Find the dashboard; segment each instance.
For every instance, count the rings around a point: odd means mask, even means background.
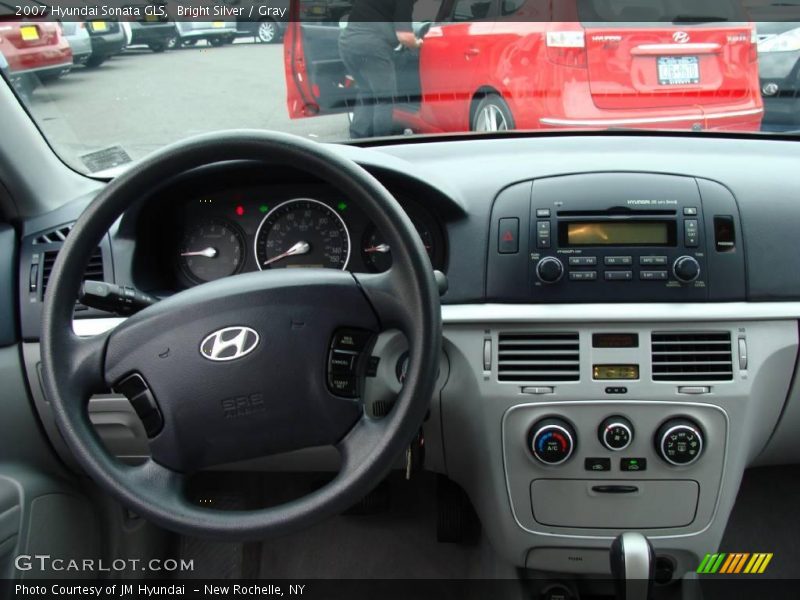
[[[548,572],[606,574],[609,543],[622,530],[637,529],[649,536],[661,561],[675,575],[697,568],[698,557],[718,547],[746,466],[800,461],[800,388],[797,383],[800,307],[800,261],[795,171],[800,155],[797,142],[603,134],[410,143],[372,148],[337,147],[336,151],[367,168],[393,193],[415,226],[435,268],[447,273],[449,288],[441,298],[444,336],[439,378],[424,431],[426,469],[445,474],[466,490],[497,553],[511,564]],[[192,173],[167,183],[130,209],[100,244],[97,276],[161,296],[247,271],[316,267],[378,273],[391,265],[391,250],[358,205],[301,168],[227,164]],[[28,380],[38,380],[38,324],[48,267],[73,222],[91,199],[91,194],[25,223],[20,250],[20,303]],[[401,335],[384,331],[364,353],[357,389],[370,415],[380,418],[401,386],[407,352]],[[101,435],[117,455],[128,460],[147,453],[147,439],[124,399],[109,393],[93,400],[89,409]],[[323,470],[336,465],[322,450],[307,457],[269,457],[258,468]],[[94,310],[76,311],[76,330],[87,335],[119,322]],[[41,390],[32,384],[35,403],[56,447],[60,446]]]

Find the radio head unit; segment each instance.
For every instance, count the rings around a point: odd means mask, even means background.
[[[709,298],[708,237],[717,214],[707,217],[697,179],[667,175],[627,173],[603,173],[545,178],[510,188],[499,197],[493,210],[493,222],[497,237],[495,257],[490,254],[489,266],[505,272],[514,264],[523,265],[508,254],[524,254],[525,287],[514,291],[515,298],[549,302],[701,301]],[[497,280],[504,275],[489,271],[486,288],[491,298]],[[504,292],[499,298],[508,299],[512,284],[510,279],[499,286]],[[519,286],[521,272],[517,271],[516,281]]]

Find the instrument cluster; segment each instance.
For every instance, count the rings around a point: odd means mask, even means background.
[[[162,244],[162,253],[168,253],[180,284],[186,287],[249,271],[289,268],[328,268],[361,272],[381,272],[391,267],[391,249],[381,233],[355,204],[323,185],[315,186],[256,186],[192,197],[180,203],[172,217],[173,243]],[[414,224],[429,255],[433,268],[444,270],[446,259],[445,238],[439,221],[426,209],[413,200],[402,198],[400,202]]]

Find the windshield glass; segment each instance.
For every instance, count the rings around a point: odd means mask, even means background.
[[[0,71],[57,153],[76,170],[97,174],[130,163],[163,146],[196,134],[235,128],[280,130],[320,141],[344,141],[388,136],[475,132],[635,129],[664,129],[696,132],[785,133],[800,130],[800,19],[797,5],[749,0],[236,0],[131,0],[130,4],[72,0],[47,4],[33,0],[0,0]]]

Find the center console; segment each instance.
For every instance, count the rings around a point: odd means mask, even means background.
[[[514,183],[498,193],[492,206],[487,257],[486,306],[461,309],[445,322],[445,346],[451,373],[440,400],[447,473],[467,490],[496,549],[516,565],[551,573],[608,574],[610,542],[624,531],[639,531],[651,542],[660,566],[676,576],[696,568],[700,556],[718,549],[745,468],[766,445],[788,393],[798,349],[797,322],[770,318],[740,320],[724,307],[746,300],[744,249],[737,202],[725,186],[706,179],[665,174],[619,172],[564,175]]]

